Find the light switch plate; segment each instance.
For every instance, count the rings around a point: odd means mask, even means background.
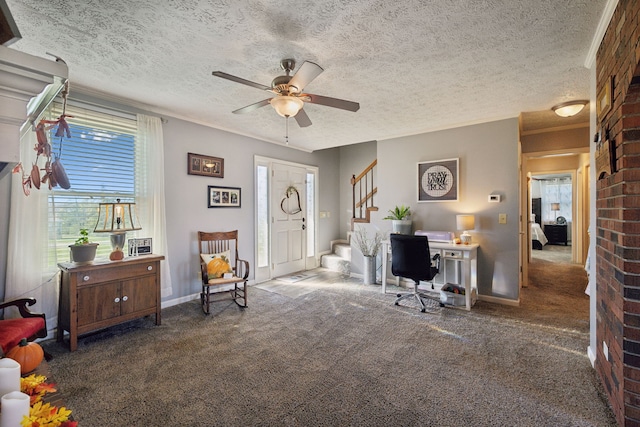
[[[500,214],[499,215],[499,224],[506,224],[507,222],[507,215],[506,213],[502,213]]]

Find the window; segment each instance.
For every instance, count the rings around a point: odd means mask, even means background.
[[[137,124],[135,118],[118,114],[92,110],[68,105],[65,113],[73,117],[68,119],[71,137],[54,137],[55,127],[49,134],[53,158],[58,159],[64,167],[72,186],[67,190],[55,186],[48,196],[49,223],[48,265],[54,269],[57,263],[69,261],[69,245],[75,242],[81,228],[87,228],[90,233],[90,240],[99,243],[97,257],[107,257],[111,251],[111,246],[108,233],[92,233],[97,221],[99,202],[113,202],[118,197],[124,202],[135,202],[135,138]],[[58,117],[61,113],[61,105],[54,105],[51,117]]]
[[[571,177],[548,178],[541,182],[543,210],[543,219],[545,223],[555,223],[558,217],[563,216],[567,222],[572,222],[572,181]],[[556,204],[559,210],[552,210],[552,204]]]
[[[311,172],[307,172],[306,177],[306,195],[307,199],[306,202],[307,234],[306,238],[307,244],[307,257],[315,257],[315,244],[316,246],[315,235],[316,228],[315,221],[315,174]]]
[[[256,185],[257,203],[256,207],[257,217],[257,267],[260,268],[268,267],[269,257],[269,217],[268,212],[269,208],[268,173],[268,167],[265,165],[256,165]]]

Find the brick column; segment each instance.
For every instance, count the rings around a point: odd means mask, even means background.
[[[611,87],[611,108],[600,112],[597,118],[598,128],[603,138],[607,136],[613,146],[614,168],[612,174],[597,181],[596,208],[596,285],[597,289],[596,326],[596,370],[604,386],[619,424],[627,426],[640,426],[640,66],[640,35],[639,24],[640,2],[632,0],[620,0],[597,54],[597,92],[599,100],[607,86]]]

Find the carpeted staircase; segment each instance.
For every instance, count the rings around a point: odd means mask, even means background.
[[[342,273],[343,274],[350,274],[351,250],[349,240],[337,240],[331,242],[332,253],[323,255],[321,258],[321,266],[330,270]]]

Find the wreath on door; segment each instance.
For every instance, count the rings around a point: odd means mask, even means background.
[[[291,185],[286,189],[285,196],[281,201],[281,209],[285,214],[290,215],[294,215],[302,211],[301,207],[300,196],[298,191],[295,187]],[[286,201],[290,198],[292,194],[295,194],[297,203],[297,208],[295,208],[291,211],[287,211],[284,206],[285,201]]]

